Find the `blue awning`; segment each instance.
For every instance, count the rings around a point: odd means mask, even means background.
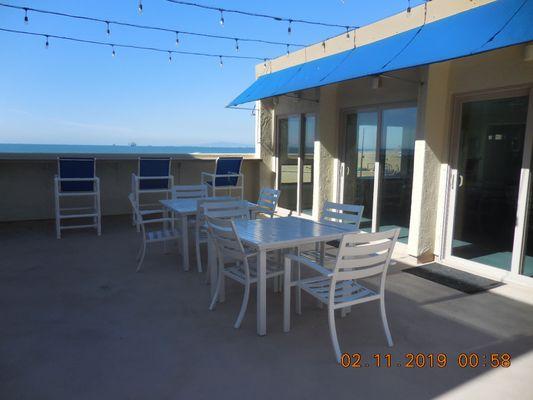
[[[464,57],[496,49],[533,41],[533,0],[498,0],[488,4],[396,35],[361,47],[292,67],[260,77],[248,88],[228,105],[233,106],[274,96],[372,75]]]

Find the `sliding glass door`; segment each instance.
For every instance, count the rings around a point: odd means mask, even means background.
[[[533,276],[533,249],[531,219],[532,197],[530,179],[532,143],[532,133],[527,121],[530,96],[527,91],[506,96],[499,94],[493,98],[487,95],[479,99],[468,99],[457,103],[458,121],[456,130],[455,158],[449,191],[448,239],[446,245],[446,253],[449,257],[484,265],[529,276]]]
[[[278,187],[281,191],[279,202],[280,207],[293,211],[299,214],[312,214],[313,196],[313,178],[314,146],[316,126],[316,118],[311,113],[278,118]]]
[[[363,218],[360,227],[377,231],[401,227],[400,241],[407,242],[409,226],[414,156],[414,142],[416,127],[416,107],[405,107],[387,107],[349,112],[344,115],[345,127],[345,139],[342,181],[342,199],[345,204],[358,204],[364,206]]]

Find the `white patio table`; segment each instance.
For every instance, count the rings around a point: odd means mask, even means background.
[[[171,212],[173,215],[177,215],[180,220],[180,231],[182,232],[181,239],[181,251],[183,267],[185,271],[188,271],[190,266],[189,262],[188,219],[191,216],[196,216],[197,213],[198,201],[202,199],[192,198],[183,198],[185,199],[160,200],[160,202],[164,208]],[[251,212],[257,209],[257,204],[249,202],[249,207]],[[220,197],[220,199],[226,200],[228,197]],[[183,234],[183,232],[187,232],[187,234]]]
[[[313,243],[341,239],[342,235],[353,230],[350,226],[344,227],[316,222],[306,219],[294,217],[283,217],[283,218],[244,220],[236,220],[235,224],[238,235],[244,243],[254,248],[258,251],[257,267],[258,271],[257,296],[257,334],[262,336],[267,334],[266,323],[266,253],[273,250],[291,248]],[[209,263],[214,259],[210,251]]]

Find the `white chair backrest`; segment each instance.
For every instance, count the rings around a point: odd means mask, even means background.
[[[258,207],[257,212],[273,217],[276,210],[280,195],[280,190],[273,189],[269,188],[262,188],[260,192],[259,198],[257,203]]]
[[[207,202],[202,205],[204,209],[204,213],[206,217],[216,218],[223,219],[249,219],[250,213],[248,202],[240,200],[238,201]]]
[[[321,222],[324,222],[332,224],[348,224],[353,225],[355,229],[359,229],[359,227],[364,208],[364,206],[360,205],[343,204],[331,202],[327,201],[323,207],[321,218]]]
[[[357,279],[383,274],[381,278],[381,285],[383,290],[385,277],[390,261],[400,230],[398,227],[397,229],[374,233],[348,233],[343,236],[340,244],[335,267],[333,281],[339,281]]]
[[[204,185],[176,185],[171,188],[172,195],[172,199],[177,199],[198,198],[203,198],[207,197],[207,187]]]
[[[207,224],[209,233],[214,240],[216,245],[219,258],[222,262],[226,262],[238,260],[243,260],[245,255],[245,251],[241,241],[236,232],[234,223],[232,219],[228,219],[214,218],[206,215]]]

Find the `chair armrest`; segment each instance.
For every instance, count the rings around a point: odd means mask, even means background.
[[[286,254],[285,259],[289,259],[296,262],[303,264],[309,267],[322,275],[328,277],[332,277],[334,273],[330,270],[304,257],[295,255],[287,255]]]
[[[66,182],[72,182],[87,181],[91,181],[96,182],[94,181],[99,181],[99,179],[98,177],[86,178],[61,178],[57,176],[54,178],[59,181]]]
[[[140,212],[142,216],[146,215],[161,214],[165,213],[165,210],[161,209],[156,209],[158,210],[141,210]]]

